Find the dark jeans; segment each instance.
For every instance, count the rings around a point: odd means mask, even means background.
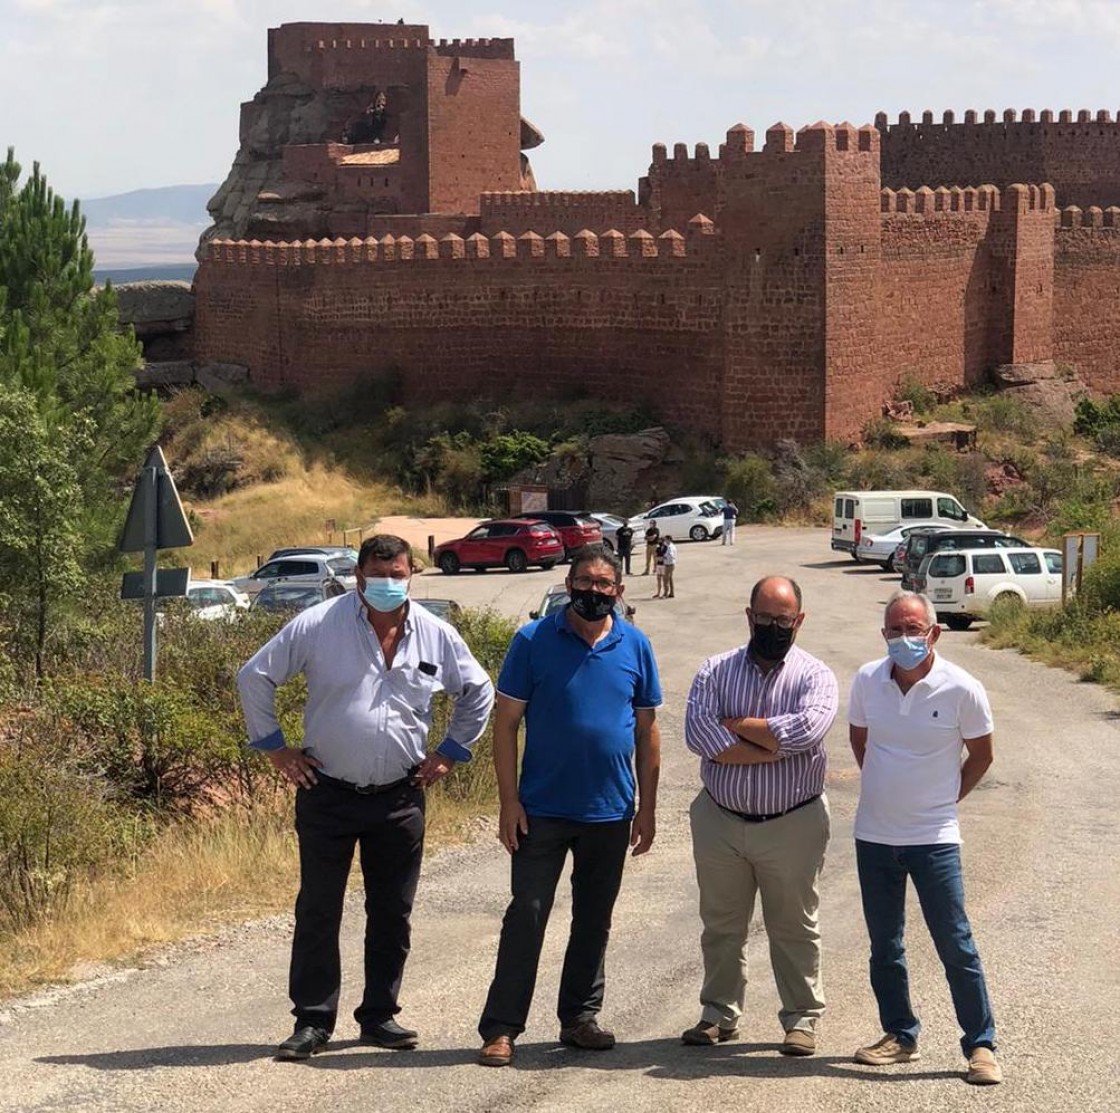
[[[359,848],[365,893],[364,995],[354,1017],[362,1027],[379,1023],[399,1013],[398,998],[405,963],[410,947],[410,917],[421,865],[424,830],[424,790],[409,784],[384,794],[365,795],[321,782],[309,790],[299,789],[296,798],[296,829],[299,843],[301,882],[296,904],[289,986],[297,1028],[310,1025],[332,1032],[336,1022],[341,979],[339,937],[345,890],[356,844]]]
[[[907,876],[913,881],[927,926],[945,971],[959,1025],[962,1030],[961,1047],[967,1057],[978,1045],[995,1049],[995,1023],[982,967],[965,909],[960,850],[957,844],[891,846],[856,840],[857,862],[864,914],[870,938],[870,981],[878,1003],[882,1029],[909,1043],[916,1043],[921,1025],[911,1006],[903,933]]]
[[[623,567],[625,574],[631,574],[631,558],[632,554],[630,549],[624,551],[619,548],[617,555]]]
[[[605,958],[614,904],[618,894],[630,836],[630,821],[587,823],[530,816],[528,835],[519,835],[519,849],[512,855],[511,878],[512,900],[505,913],[494,975],[478,1030],[485,1041],[503,1033],[515,1037],[524,1031],[534,990],[540,954],[555,892],[568,852],[572,852],[572,922],[562,970],[557,1009],[561,1027],[574,1026],[597,1016],[602,1008],[605,983]]]

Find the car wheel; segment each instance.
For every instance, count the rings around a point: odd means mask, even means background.
[[[1018,609],[1024,605],[1024,601],[1017,593],[1006,591],[997,595],[992,601],[991,608],[999,608],[1007,610]]]
[[[453,575],[459,573],[461,565],[460,561],[456,554],[452,552],[444,552],[439,559],[439,567],[444,574]]]
[[[954,614],[944,616],[945,625],[951,630],[958,631],[967,631],[973,622],[972,616]]]
[[[898,570],[896,566],[894,554],[893,553],[883,565],[884,570],[889,573],[896,573]]]
[[[861,557],[856,549],[850,550],[850,554],[853,560],[857,563],[861,563]]]
[[[706,541],[709,535],[707,530],[703,525],[697,524],[692,527],[689,532],[689,536],[693,541],[700,542]]]
[[[516,573],[524,572],[528,564],[526,556],[524,552],[518,549],[512,549],[506,554],[505,563],[509,571]]]

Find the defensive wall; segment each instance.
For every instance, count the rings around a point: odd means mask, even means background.
[[[882,135],[882,185],[892,188],[987,183],[1003,187],[1013,183],[1048,183],[1054,186],[1058,206],[1120,205],[1120,114],[1105,109],[1044,111],[1007,109],[1002,112],[967,110],[961,123],[952,111],[945,111],[938,123],[927,110],[917,122],[905,111],[891,124],[885,112],[876,115],[875,124]]]
[[[736,123],[717,147],[656,144],[637,190],[537,192],[504,185],[520,118],[511,40],[434,41],[420,25],[295,24],[270,32],[269,73],[339,87],[395,75],[425,101],[422,114],[405,107],[423,151],[402,133],[375,150],[340,145],[284,150],[295,178],[324,181],[339,204],[330,239],[203,240],[196,284],[195,355],[201,359],[243,363],[263,389],[324,390],[390,369],[399,373],[405,401],[584,394],[631,405],[645,402],[673,424],[709,430],[730,451],[767,447],[780,438],[853,440],[905,379],[937,387],[974,388],[999,364],[1054,360],[1069,364],[1094,391],[1120,391],[1120,127],[1108,113],[970,113],[887,123],[769,127],[758,150],[752,129]],[[500,127],[457,138],[464,115],[485,116],[492,106]],[[395,192],[378,213],[359,203],[372,190]],[[405,168],[424,160],[421,187]],[[494,84],[469,87],[493,65]],[[417,188],[439,204],[416,206]]]

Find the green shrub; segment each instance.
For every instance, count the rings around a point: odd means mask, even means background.
[[[862,432],[862,439],[869,448],[892,449],[899,449],[907,447],[908,441],[898,433],[895,424],[884,416],[870,419],[865,425]]]
[[[899,401],[909,401],[916,416],[928,414],[933,408],[936,403],[936,395],[915,377],[908,375],[901,380],[896,389],[894,397]]]
[[[726,497],[738,506],[741,521],[763,521],[773,516],[777,510],[778,487],[769,461],[753,453],[726,461],[723,486]]]

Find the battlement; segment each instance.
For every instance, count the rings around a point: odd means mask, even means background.
[[[438,239],[430,235],[327,239],[302,241],[212,240],[205,245],[204,263],[208,265],[259,266],[362,266],[372,264],[437,260],[493,260],[594,258],[599,259],[681,259],[704,250],[706,243],[715,242],[711,222],[700,216],[686,236],[671,230],[656,236],[644,229],[627,235],[613,229],[600,235],[585,230],[571,237],[559,231],[545,237],[530,231],[516,237],[504,231],[488,237],[478,232],[465,238],[451,232]]]
[[[725,141],[719,145],[717,162],[732,163],[749,156],[829,150],[841,152],[875,154],[879,153],[879,132],[876,127],[865,125],[858,128],[846,121],[833,125],[819,121],[795,131],[788,125],[779,121],[766,130],[764,147],[760,153],[754,150],[755,132],[744,124],[737,124],[728,130]],[[651,162],[658,172],[681,170],[700,170],[709,167],[712,161],[709,144],[698,141],[691,156],[687,143],[675,143],[671,157],[664,142],[652,145]]]
[[[1077,206],[1068,206],[1057,211],[1056,222],[1058,229],[1106,229],[1115,230],[1120,234],[1120,206],[1111,206],[1104,208],[1093,206],[1083,209]]]
[[[485,191],[480,196],[482,214],[496,210],[554,208],[577,208],[601,204],[635,204],[634,190],[615,190],[611,191]]]
[[[898,190],[883,188],[880,192],[881,212],[885,214],[902,214],[928,216],[937,213],[962,213],[999,211],[1002,203],[1000,191],[994,186],[987,185],[978,187],[939,187],[935,190],[925,185],[916,190],[905,188]]]
[[[1035,125],[1047,126],[1056,124],[1065,126],[1120,125],[1120,111],[1114,115],[1107,108],[1094,111],[1086,109],[1076,110],[1064,109],[1057,112],[1048,109],[1037,112],[1033,109],[1023,109],[1020,119],[1016,109],[1008,108],[1000,112],[990,109],[980,112],[970,109],[965,111],[963,119],[959,124],[952,110],[943,111],[940,123],[935,123],[933,111],[922,112],[920,122],[914,121],[909,111],[900,112],[896,121],[891,123],[886,112],[878,112],[875,117],[875,127],[881,132],[911,129],[942,129],[954,126],[992,128],[994,134],[999,134],[1009,125]]]

